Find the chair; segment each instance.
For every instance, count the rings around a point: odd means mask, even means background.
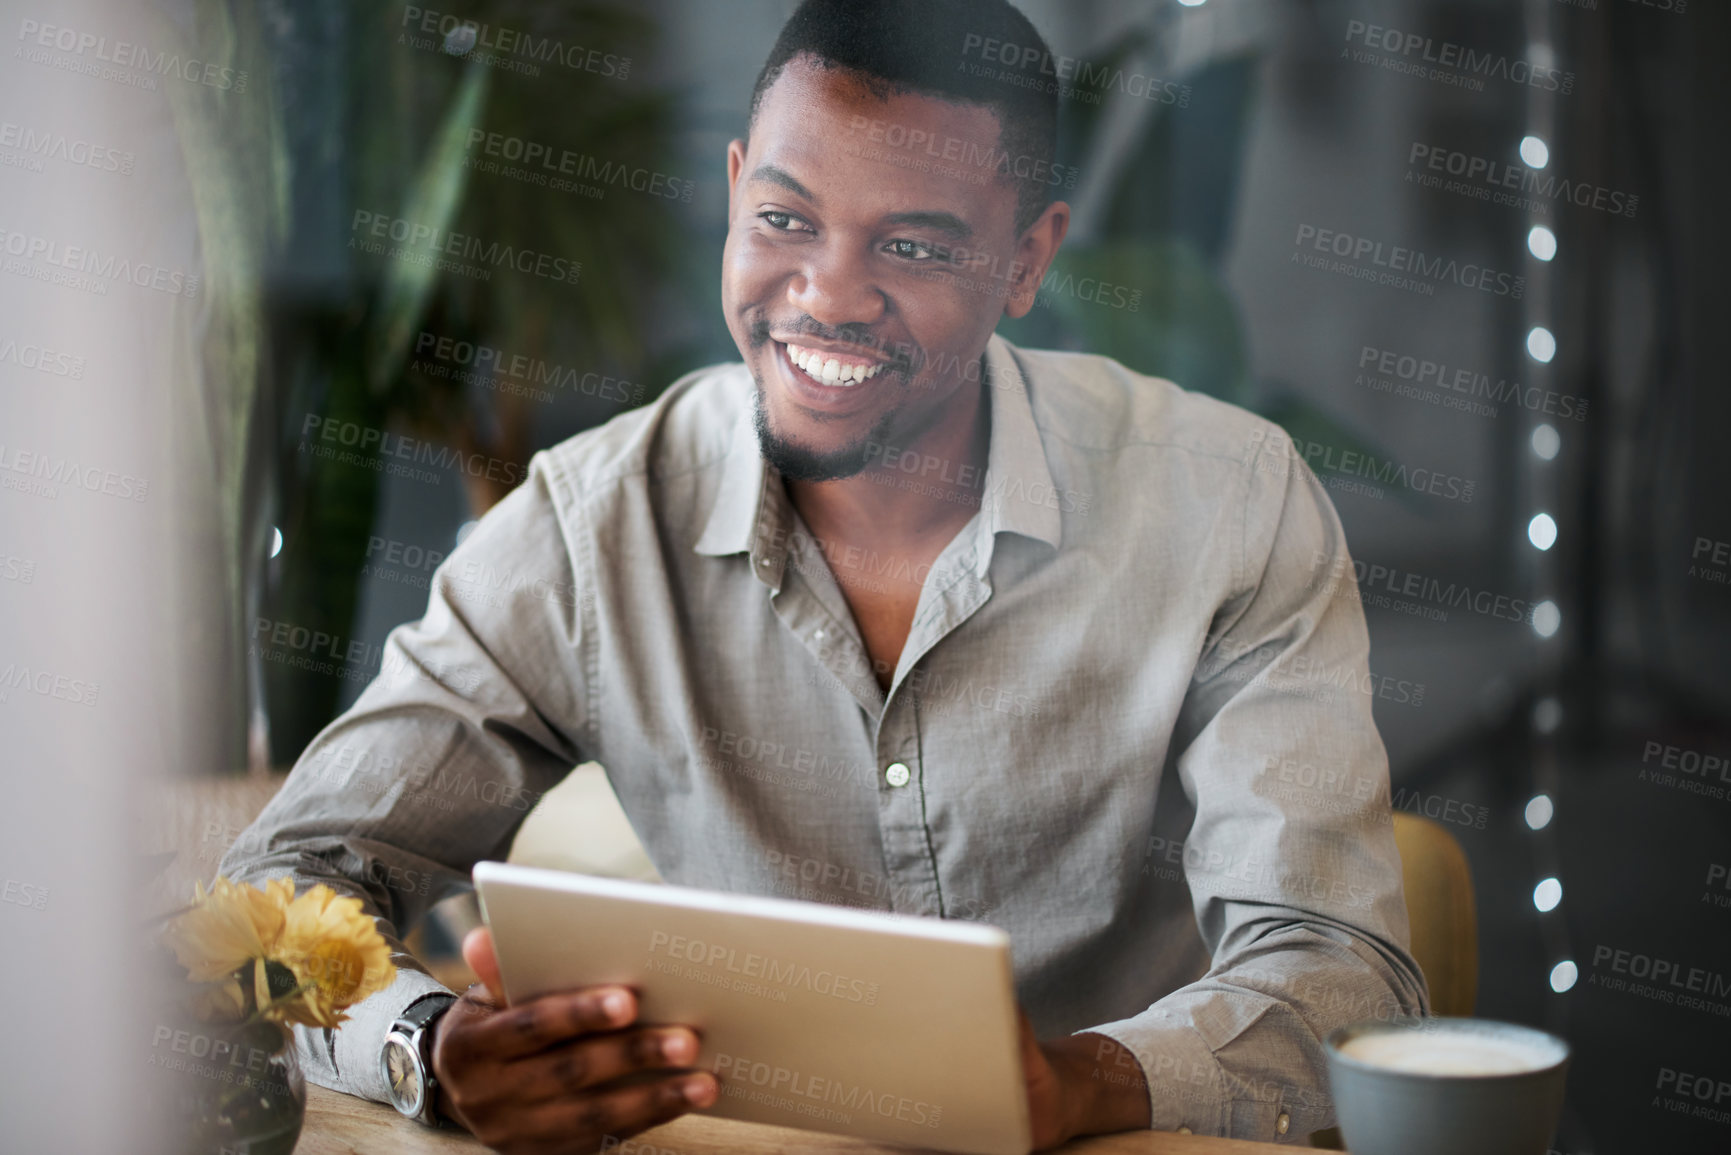
[[[546,792],[526,817],[510,848],[508,862],[613,878],[650,882],[662,881],[628,819],[600,764],[592,762],[580,765],[557,786]]]
[[[1441,1016],[1470,1016],[1475,1008],[1478,968],[1477,921],[1470,868],[1457,840],[1447,829],[1430,819],[1396,810],[1393,814],[1393,831],[1400,857],[1411,931],[1411,948],[1430,989],[1432,1013]]]
[[[1475,1007],[1478,963],[1476,914],[1470,868],[1458,842],[1446,828],[1427,818],[1397,810],[1393,812],[1393,831],[1401,862],[1411,933],[1411,950],[1429,986],[1433,1015],[1470,1017]],[[567,780],[546,795],[525,821],[510,851],[510,861],[605,876],[660,881],[599,766],[591,763],[577,768]]]

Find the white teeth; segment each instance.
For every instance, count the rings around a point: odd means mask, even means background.
[[[883,368],[882,364],[844,364],[837,358],[826,356],[822,351],[806,349],[790,344],[786,346],[790,360],[809,376],[825,385],[845,387],[856,384],[875,376]]]

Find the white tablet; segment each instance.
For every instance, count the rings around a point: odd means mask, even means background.
[[[491,928],[507,999],[513,1004],[546,993],[604,983],[628,984],[640,993],[642,1021],[689,1024],[702,1034],[698,1066],[716,1072],[723,1092],[708,1114],[977,1155],[1025,1155],[1032,1143],[1019,1050],[1009,937],[1002,929],[975,923],[911,917],[787,899],[738,895],[483,862],[473,871],[484,917]]]

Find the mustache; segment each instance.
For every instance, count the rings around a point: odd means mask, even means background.
[[[891,342],[872,333],[864,327],[847,325],[836,327],[824,325],[806,314],[788,323],[775,325],[776,329],[790,336],[812,337],[835,344],[850,345],[888,359],[891,367],[911,372],[925,361],[922,349],[907,343]],[[750,343],[755,350],[771,341],[771,322],[766,318],[758,318],[751,323],[749,330]]]

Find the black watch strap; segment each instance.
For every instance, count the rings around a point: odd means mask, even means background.
[[[400,1014],[399,1020],[416,1028],[423,1028],[429,1024],[451,1005],[458,1001],[457,996],[444,991],[427,994],[416,1000]]]
[[[441,1015],[459,1000],[455,995],[441,991],[427,994],[416,1000],[399,1015],[397,1022],[399,1028],[407,1027],[412,1037],[419,1031],[417,1051],[429,1101],[428,1117],[422,1121],[438,1128],[448,1129],[457,1126],[444,1116],[439,1107],[442,1091],[433,1073],[427,1028]]]

